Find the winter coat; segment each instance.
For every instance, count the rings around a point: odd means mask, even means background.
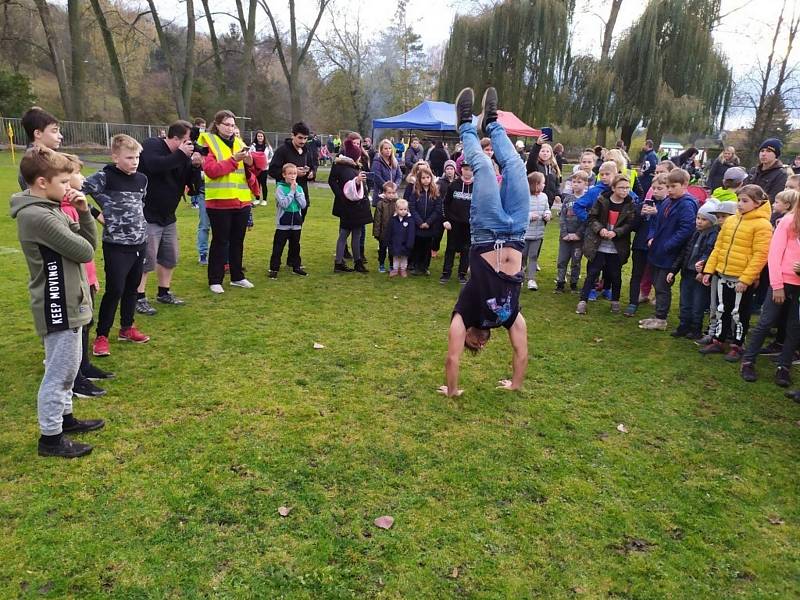
[[[678,255],[670,270],[674,275],[683,270],[691,271],[696,274],[695,265],[699,260],[705,263],[713,250],[719,231],[718,227],[715,225],[703,231],[696,230]]]
[[[711,164],[706,181],[705,187],[712,190],[722,186],[724,175],[728,168],[738,166],[732,161],[723,161],[722,156],[718,156]]]
[[[649,239],[650,228],[655,219],[655,215],[649,216],[648,215],[642,216],[642,209],[644,206],[644,202],[635,202],[635,206],[637,218],[637,224],[635,228],[635,233],[632,246],[632,249],[647,252],[649,249],[648,243]],[[648,201],[652,201],[657,208],[663,201],[650,198]]]
[[[602,194],[610,192],[610,187],[598,180],[596,184],[588,189],[585,194],[576,200],[574,207],[576,217],[581,221],[586,222],[588,219],[589,213],[594,204]]]
[[[92,317],[92,306],[90,292],[85,270],[82,264],[92,260],[97,242],[96,226],[89,211],[80,213],[79,222],[75,223],[60,209],[60,202],[37,197],[25,191],[13,195],[11,199],[11,217],[17,220],[18,238],[29,269],[28,287],[35,328],[38,335],[43,336],[55,332],[78,328],[88,324]]]
[[[543,239],[547,222],[552,216],[546,194],[529,195],[529,220],[525,236],[525,240],[532,240]],[[534,221],[533,214],[535,213],[537,217]]]
[[[402,174],[399,163],[394,167],[386,163],[384,159],[380,156],[376,155],[376,159],[371,163],[372,182],[373,188],[372,205],[377,206],[380,196],[383,192],[383,185],[388,181],[394,182],[399,190],[402,182]]]
[[[607,228],[611,202],[609,193],[601,196],[594,204],[590,212],[585,232],[583,247],[583,253],[589,261],[594,260],[601,242],[605,240],[598,235],[601,229]],[[613,230],[616,235],[612,240],[617,251],[621,264],[626,264],[630,254],[630,234],[636,223],[636,216],[633,197],[629,195],[620,206],[620,213],[616,224]]]
[[[411,253],[415,242],[416,230],[414,220],[410,215],[405,217],[393,216],[390,220],[390,250],[393,257],[408,257]]]
[[[193,175],[191,159],[181,150],[170,151],[168,145],[161,137],[147,138],[143,143],[138,170],[148,178],[147,193],[144,198],[144,215],[147,222],[162,226],[166,226],[176,222],[176,210],[180,203],[186,187],[190,187],[189,195],[197,195],[197,182]]]
[[[713,250],[704,268],[704,272],[709,274],[718,273],[736,278],[747,286],[759,279],[761,271],[767,263],[769,247],[772,236],[772,227],[769,221],[771,210],[769,202],[764,202],[761,206],[743,215],[739,212],[726,220],[722,227]]]
[[[726,201],[730,201],[737,202],[737,196],[735,190],[731,189],[727,189],[722,187],[716,187],[712,193],[712,197],[720,202]]]
[[[395,212],[396,206],[397,198],[391,199],[381,198],[376,207],[374,215],[372,233],[374,238],[387,244],[390,240],[390,221]]]
[[[785,284],[794,285],[800,285],[800,277],[794,271],[793,264],[800,261],[800,243],[798,243],[798,236],[793,227],[793,218],[789,217],[780,220],[771,240],[768,258],[770,286],[773,290],[782,289]]]
[[[583,239],[585,231],[585,223],[580,220],[575,213],[574,206],[578,199],[573,194],[566,194],[562,200],[562,207],[559,218],[560,240],[569,234],[577,234],[579,239]]]
[[[756,167],[750,170],[748,179],[745,183],[758,185],[762,188],[769,198],[770,202],[774,201],[775,197],[779,192],[784,190],[788,175],[786,172],[785,167],[780,160],[778,160],[769,168],[764,170],[760,164]]]
[[[310,173],[315,176],[318,165],[314,157],[307,144],[301,153],[293,146],[291,138],[286,138],[283,145],[278,146],[275,150],[268,167],[268,175],[277,182],[284,181],[282,170],[285,163],[292,163],[299,167],[307,166],[311,169]],[[298,175],[297,182],[302,189],[308,206],[310,206],[310,197],[308,187],[309,176],[302,176]]]
[[[536,143],[529,154],[526,166],[526,172],[529,174],[535,171],[541,172],[545,177],[545,182],[544,193],[547,195],[549,204],[552,207],[555,198],[559,193],[560,175],[550,164],[541,164],[538,159],[541,148],[540,144]]]
[[[360,171],[359,166],[351,158],[344,156],[337,156],[329,174],[328,183],[334,195],[332,214],[340,218],[340,228],[347,229],[354,229],[371,222],[373,219],[368,198],[364,197],[356,201],[350,200],[345,196],[344,185],[358,176]]]
[[[687,194],[676,200],[667,198],[658,205],[658,213],[650,219],[649,239],[652,240],[648,253],[648,261],[655,267],[665,269],[671,268],[682,248],[695,230],[695,219],[698,207],[694,198]]]
[[[435,237],[441,225],[442,217],[442,200],[440,197],[434,198],[430,198],[427,192],[423,191],[419,196],[413,189],[409,197],[409,207],[411,215],[417,227],[416,236],[424,238]],[[429,229],[419,229],[423,223],[428,223]]]
[[[444,164],[450,158],[446,150],[443,148],[434,147],[431,151],[429,157],[429,161],[432,171],[437,177],[441,177],[444,172]]]
[[[404,161],[407,171],[410,172],[414,165],[419,161],[424,159],[424,149],[420,144],[417,150],[410,144],[405,151]]]
[[[303,221],[302,209],[306,208],[307,204],[301,187],[298,184],[293,192],[290,186],[287,182],[279,182],[276,187],[276,229],[281,230],[301,230]]]

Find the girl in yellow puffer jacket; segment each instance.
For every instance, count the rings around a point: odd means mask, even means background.
[[[771,208],[767,197],[762,188],[756,185],[745,185],[737,190],[738,210],[736,215],[726,220],[719,234],[713,250],[704,267],[703,283],[707,286],[711,285],[712,275],[717,288],[718,305],[714,307],[716,326],[711,343],[699,350],[702,354],[720,353],[724,351],[723,344],[727,339],[731,340],[729,352],[725,357],[730,362],[738,362],[743,351],[743,343],[748,329],[754,288],[767,261],[769,246],[772,235],[772,227],[770,223]]]

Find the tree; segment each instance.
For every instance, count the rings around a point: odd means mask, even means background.
[[[257,4],[256,0],[249,0],[249,5],[247,17],[245,16],[242,4],[242,0],[236,0],[237,13],[242,34],[243,40],[243,48],[242,59],[239,73],[240,81],[238,114],[245,117],[247,108],[248,93],[251,81],[251,75],[254,66],[253,59],[253,53],[255,42],[256,10]]]
[[[44,0],[34,0],[35,5],[39,14],[47,44],[50,60],[55,73],[66,118],[69,119],[74,119],[74,109],[72,96],[70,88],[70,81],[67,72],[66,65],[54,25],[50,10],[50,5]]]
[[[214,19],[209,6],[209,0],[201,0],[203,5],[205,15],[209,31],[209,36],[212,49],[212,55],[217,84],[214,88],[218,90],[217,96],[218,104],[222,104],[218,101],[226,96],[227,90],[226,81],[224,74],[221,51],[216,31]]]
[[[90,0],[91,6],[100,29],[104,45],[123,114],[123,118],[126,123],[133,122],[132,105],[125,77],[123,73],[113,36],[104,12],[100,4],[99,0]]]
[[[291,119],[293,123],[300,120],[302,115],[300,93],[300,70],[307,56],[308,51],[325,10],[329,4],[331,0],[317,0],[317,14],[313,25],[308,31],[305,41],[301,42],[298,38],[297,31],[297,20],[295,10],[295,0],[288,0],[290,17],[289,18],[289,46],[286,48],[274,16],[266,0],[257,0],[267,15],[271,25],[281,66],[289,89]]]
[[[82,27],[81,0],[68,0],[67,5],[68,23],[70,36],[71,54],[71,79],[70,92],[73,111],[73,118],[80,121],[84,119],[85,69],[85,41],[83,37]]]
[[[604,21],[603,43],[602,43],[600,60],[595,72],[598,77],[610,77],[610,69],[609,58],[613,35],[620,8],[623,0],[612,0],[612,4],[610,10],[608,19]],[[607,135],[608,125],[606,117],[608,110],[608,99],[610,94],[597,96],[597,122],[596,145],[607,146]],[[605,91],[604,86],[597,81],[593,82],[593,89],[602,91],[601,93]]]
[[[21,114],[35,103],[35,97],[31,88],[31,82],[28,77],[21,73],[10,72],[0,68],[0,115],[13,116]]]

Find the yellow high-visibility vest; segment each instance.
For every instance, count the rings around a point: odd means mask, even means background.
[[[203,173],[205,188],[205,200],[208,201],[237,199],[242,202],[252,202],[252,194],[248,185],[244,164],[240,160],[236,170],[224,176],[212,179]],[[208,148],[213,154],[217,161],[221,162],[230,159],[233,154],[244,149],[244,144],[238,137],[234,138],[233,148],[229,147],[218,135],[204,131],[198,138],[198,143]]]

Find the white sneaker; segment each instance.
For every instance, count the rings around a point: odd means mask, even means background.
[[[216,294],[221,294],[225,291],[221,284],[214,284],[209,287],[210,291],[211,291]]]
[[[527,285],[529,290],[538,290],[538,285],[536,281],[532,279],[529,279]]]
[[[253,284],[248,280],[246,278],[236,281],[232,281],[230,285],[233,286],[248,289],[254,288],[254,284]]]
[[[540,265],[537,264],[537,272],[540,271],[541,271],[541,269]]]

